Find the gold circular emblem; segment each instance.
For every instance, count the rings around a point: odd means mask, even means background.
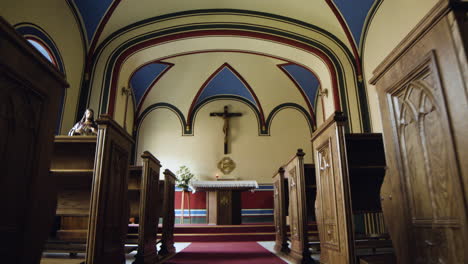
[[[218,169],[220,169],[223,173],[224,174],[228,174],[232,172],[234,170],[236,166],[233,160],[232,161],[229,157],[225,157],[220,161],[218,163]]]

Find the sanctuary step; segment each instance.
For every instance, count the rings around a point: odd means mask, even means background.
[[[185,225],[175,224],[174,237],[175,242],[211,242],[234,241],[273,241],[275,238],[275,232],[273,224],[234,225],[217,225],[197,224]],[[133,240],[137,237],[138,229],[138,225],[134,224],[129,226],[128,240]],[[158,235],[158,241],[160,238],[158,233]]]
[[[174,237],[175,242],[211,242],[234,241],[275,241],[275,230],[273,224],[253,224],[231,225],[219,225],[197,224],[191,224],[187,225],[175,224]],[[129,229],[127,243],[131,243],[137,239],[138,229],[138,224],[130,224]],[[316,223],[310,223],[308,230],[309,240],[318,241],[318,232]],[[159,232],[158,233],[158,240],[160,239]]]

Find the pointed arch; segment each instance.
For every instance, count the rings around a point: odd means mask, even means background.
[[[272,122],[274,118],[280,111],[285,109],[287,108],[291,108],[296,110],[300,112],[306,119],[309,125],[309,129],[311,134],[315,131],[316,127],[312,117],[306,109],[300,105],[299,105],[295,103],[285,103],[277,106],[271,111],[266,121],[267,127],[266,125],[265,135],[270,135],[270,130]]]
[[[222,70],[226,68],[230,70],[240,81],[252,96],[255,103],[254,106],[256,107],[259,114],[259,120],[263,128],[265,125],[265,120],[262,107],[260,101],[251,87],[248,83],[230,64],[226,62],[222,65],[203,83],[201,87],[198,91],[191,104],[187,117],[188,122],[187,125],[192,126],[191,122],[193,119],[194,111],[200,103],[198,101],[203,92],[209,84]],[[247,101],[251,101],[246,98],[241,96],[235,95],[231,95],[235,98],[243,98]],[[220,98],[217,94],[211,98]],[[225,99],[226,98],[230,98],[230,95],[226,95]],[[243,101],[245,100],[240,100]]]
[[[173,63],[166,62],[158,60],[154,60],[146,63],[140,66],[134,70],[131,74],[128,82],[128,86],[132,88],[133,92],[132,95],[134,102],[134,108],[135,118],[137,118],[140,111],[147,96],[155,85],[174,65]],[[141,88],[144,90],[139,91],[138,95],[136,94],[138,87],[133,87],[136,85],[133,81],[137,78],[139,73],[145,74],[143,71],[147,70],[147,68],[155,64],[159,66],[158,69],[152,69],[157,73],[153,76],[149,76],[150,80],[143,80],[145,87]]]
[[[193,135],[194,131],[195,124],[195,120],[198,112],[202,107],[211,102],[221,100],[232,100],[244,103],[251,108],[255,115],[257,119],[258,125],[258,131],[259,135],[267,135],[266,130],[266,126],[264,122],[262,122],[262,117],[261,113],[257,107],[249,100],[243,97],[234,95],[218,95],[210,97],[203,100],[198,104],[194,107],[192,116],[188,117],[187,124],[192,124],[186,127],[186,133]]]

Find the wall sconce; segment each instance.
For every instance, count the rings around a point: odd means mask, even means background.
[[[122,97],[123,95],[130,96],[132,91],[131,90],[131,89],[124,87],[122,87],[121,91]]]
[[[318,92],[318,96],[323,96],[328,97],[328,89],[324,88],[326,89],[320,89]]]

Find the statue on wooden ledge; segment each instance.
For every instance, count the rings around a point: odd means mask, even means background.
[[[96,123],[94,119],[94,112],[92,109],[88,108],[79,122],[77,122],[69,132],[68,135],[71,136],[79,135],[86,136],[97,135],[98,128]]]

